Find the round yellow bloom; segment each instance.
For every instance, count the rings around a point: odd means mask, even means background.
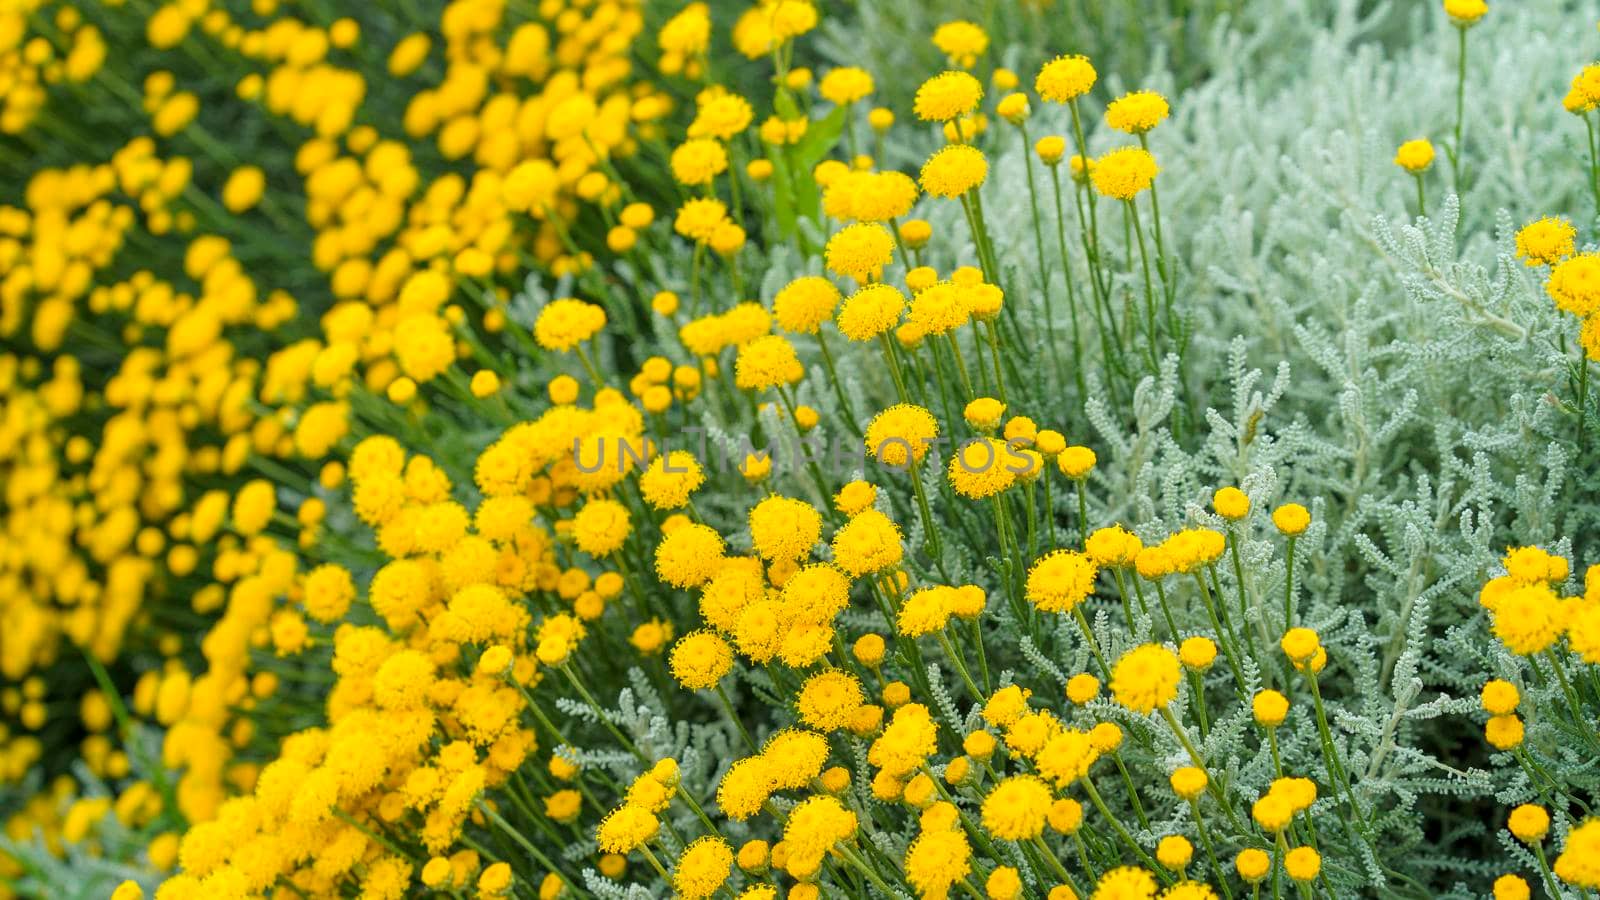
[[[1169,782],[1174,792],[1179,798],[1190,801],[1197,799],[1206,789],[1209,782],[1207,774],[1203,769],[1193,766],[1176,769],[1169,778]]]
[[[1193,857],[1194,848],[1191,842],[1181,835],[1169,835],[1164,837],[1158,842],[1156,850],[1156,859],[1165,867],[1174,871],[1180,871],[1189,864]]]
[[[1524,737],[1524,726],[1520,718],[1515,715],[1498,715],[1490,718],[1485,727],[1485,739],[1498,750],[1507,751],[1520,746]]]
[[[1428,169],[1432,164],[1435,158],[1435,151],[1431,142],[1424,138],[1407,141],[1400,145],[1396,152],[1394,163],[1412,174],[1418,174]]]
[[[766,335],[739,346],[735,364],[735,385],[741,389],[758,391],[795,384],[803,378],[804,370],[792,343],[782,335]]]
[[[685,588],[699,586],[709,579],[721,563],[724,546],[721,536],[713,529],[702,524],[686,524],[666,535],[657,546],[655,553],[655,568],[662,581],[673,586]]]
[[[835,563],[851,575],[856,577],[881,571],[899,564],[903,555],[898,526],[884,514],[871,508],[860,513],[836,531],[831,546]]]
[[[1563,881],[1571,885],[1587,889],[1600,888],[1600,819],[1589,818],[1568,832],[1564,848],[1553,863],[1553,873]]]
[[[1250,507],[1249,497],[1242,491],[1232,486],[1219,489],[1213,495],[1213,507],[1219,515],[1226,519],[1233,520],[1241,519],[1248,514]]]
[[[727,152],[720,141],[710,138],[692,138],[675,148],[670,157],[670,167],[674,177],[680,184],[693,187],[711,184],[716,177],[727,170],[729,162]]]
[[[1095,160],[1090,176],[1095,189],[1104,196],[1129,202],[1139,193],[1150,188],[1159,170],[1153,156],[1141,147],[1131,146],[1114,150]]]
[[[906,299],[903,293],[891,285],[880,283],[873,283],[861,288],[845,300],[839,311],[836,322],[840,332],[853,341],[866,341],[874,339],[885,333],[897,323],[906,307]],[[882,229],[876,225],[861,225],[849,227],[866,227]]]
[[[1520,877],[1512,874],[1506,874],[1497,878],[1493,885],[1493,894],[1494,900],[1531,900],[1531,889],[1526,881]]]
[[[1297,536],[1305,531],[1310,522],[1310,513],[1304,506],[1294,503],[1289,503],[1280,506],[1273,511],[1272,518],[1275,527],[1283,534],[1289,536]]]
[[[1515,234],[1516,255],[1523,260],[1527,266],[1552,265],[1574,254],[1576,229],[1566,219],[1545,217],[1534,221],[1526,225]]]
[[[884,266],[891,262],[894,249],[894,237],[882,225],[871,222],[859,222],[847,226],[830,238],[825,248],[826,265],[829,271],[863,282],[877,278]]]
[[[940,149],[925,162],[920,172],[920,184],[927,193],[937,197],[953,199],[981,186],[987,177],[988,163],[982,152],[968,144],[951,144]]]
[[[1106,871],[1100,878],[1090,900],[1154,900],[1157,889],[1157,881],[1153,874],[1144,869],[1131,866],[1123,866]]]
[[[832,70],[822,77],[818,85],[819,94],[831,103],[842,106],[852,104],[870,95],[875,89],[874,81],[870,73],[861,68],[851,67],[840,67]]]
[[[675,644],[670,652],[669,663],[673,675],[685,687],[691,690],[711,689],[731,670],[733,662],[732,651],[726,641],[712,631],[702,630],[686,635]]]
[[[1443,0],[1443,8],[1454,24],[1462,28],[1466,28],[1476,24],[1487,12],[1488,8],[1486,0]]]
[[[1558,309],[1582,317],[1589,317],[1600,313],[1600,253],[1582,253],[1561,261],[1554,266],[1546,283],[1546,289]]]
[[[1508,829],[1520,840],[1529,845],[1542,841],[1548,832],[1551,818],[1545,808],[1532,804],[1522,804],[1513,809],[1508,820]]]
[[[964,442],[954,453],[948,465],[948,478],[956,493],[973,500],[986,500],[1015,484],[1017,473],[1025,470],[1028,461],[1014,453],[1006,442],[987,437]]]
[[[1181,670],[1178,656],[1159,644],[1145,644],[1124,654],[1113,667],[1110,689],[1118,703],[1137,713],[1147,714],[1159,707],[1163,708],[1176,699]]]
[[[1273,728],[1281,725],[1286,717],[1289,706],[1289,702],[1283,694],[1275,690],[1267,689],[1257,693],[1252,701],[1252,711],[1256,722],[1263,727]]]
[[[1559,638],[1566,623],[1561,612],[1560,601],[1547,583],[1540,583],[1515,588],[1500,597],[1492,613],[1494,635],[1510,650],[1518,655],[1529,656],[1539,653],[1550,647]]]
[[[626,804],[614,810],[603,819],[596,831],[597,843],[602,851],[625,854],[654,838],[659,829],[659,821],[654,814],[640,807]]]
[[[837,670],[826,670],[810,677],[805,681],[797,697],[796,708],[803,723],[824,732],[831,732],[845,728],[863,704],[864,698],[859,680],[848,672]]]
[[[541,310],[534,326],[534,337],[542,348],[564,352],[570,351],[580,343],[590,339],[606,325],[606,314],[602,307],[571,298],[553,300]]]
[[[1189,669],[1202,672],[1208,670],[1215,661],[1218,650],[1217,646],[1211,639],[1201,636],[1186,638],[1180,645],[1179,654],[1182,664]]]
[[[1065,103],[1087,93],[1096,82],[1097,74],[1093,66],[1087,58],[1081,55],[1057,57],[1042,67],[1035,80],[1035,90],[1045,101]]]
[[[1096,563],[1086,555],[1073,550],[1061,549],[1048,554],[1035,562],[1029,569],[1026,582],[1026,599],[1043,612],[1069,612],[1093,594],[1098,573]]]
[[[1167,100],[1161,94],[1149,91],[1140,91],[1127,94],[1109,103],[1104,121],[1110,127],[1131,134],[1145,134],[1168,117],[1170,110]]]
[[[1049,808],[1053,800],[1051,789],[1042,779],[1031,775],[1014,775],[999,781],[985,798],[982,807],[982,821],[985,828],[991,835],[1002,840],[1025,841],[1042,834]]]
[[[1292,880],[1304,883],[1315,880],[1321,869],[1321,856],[1315,849],[1308,847],[1298,847],[1289,851],[1284,860],[1285,870]]]
[[[1084,705],[1095,699],[1098,695],[1101,687],[1099,679],[1088,673],[1078,673],[1067,680],[1066,693],[1068,700],[1076,705]]]
[[[821,528],[821,517],[815,507],[805,501],[773,495],[766,498],[752,508],[749,514],[749,523],[754,549],[764,559],[770,562],[799,559],[807,555],[820,538]]]
[[[1247,848],[1239,852],[1235,859],[1235,868],[1242,879],[1248,883],[1255,884],[1264,879],[1271,869],[1272,861],[1270,856],[1266,852],[1256,848]]]
[[[914,112],[924,121],[949,122],[975,109],[983,97],[982,83],[968,73],[959,71],[947,71],[925,81],[917,90],[914,101]]]
[[[952,886],[962,881],[971,871],[971,848],[965,832],[958,828],[925,830],[907,847],[904,863],[907,881],[924,897],[947,896]]]
[[[232,213],[241,213],[252,208],[260,201],[265,189],[265,175],[258,166],[242,166],[231,173],[224,186],[222,196],[223,205]]]
[[[705,835],[692,842],[685,848],[672,872],[673,886],[680,897],[702,900],[715,894],[726,881],[731,871],[734,859],[733,851],[725,839],[718,835]]]
[[[1057,466],[1066,477],[1076,480],[1084,480],[1093,469],[1097,462],[1096,454],[1089,448],[1081,446],[1070,446],[1061,451],[1057,458]]]
[[[938,434],[938,422],[926,408],[910,404],[896,404],[884,410],[874,417],[866,429],[864,440],[867,451],[884,465],[903,469],[920,462],[925,458]]]
[[[777,293],[773,301],[773,317],[784,330],[794,333],[816,334],[821,323],[831,318],[841,299],[839,289],[828,279],[818,276],[804,276],[791,282]]]
[[[1310,628],[1298,627],[1287,630],[1280,641],[1280,648],[1293,663],[1301,664],[1313,658],[1321,646],[1317,632]]]
[[[657,510],[671,510],[680,509],[688,504],[691,494],[705,483],[704,469],[689,451],[677,450],[655,457],[637,481],[644,500]],[[617,454],[627,454],[620,446],[611,451]]]
[[[1483,686],[1480,695],[1480,702],[1483,709],[1492,715],[1508,715],[1515,712],[1520,702],[1520,695],[1516,687],[1509,682],[1499,679],[1492,679]]]

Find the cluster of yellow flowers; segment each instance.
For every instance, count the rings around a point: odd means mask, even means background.
[[[1124,398],[1186,354],[1191,332],[1151,140],[1172,106],[1151,90],[1117,96],[1090,122],[1098,71],[1083,54],[1040,60],[1031,81],[993,64],[988,30],[968,20],[941,23],[930,39],[949,67],[920,83],[901,131],[866,67],[796,64],[824,10],[810,0],[756,0],[724,27],[706,2],[666,12],[632,0],[452,0],[429,22],[414,10],[288,10],[269,0],[95,6],[28,0],[0,15],[0,130],[50,160],[53,140],[99,155],[30,171],[0,211],[0,678],[0,900],[41,889],[26,853],[131,857],[112,900],[283,897],[593,897],[638,885],[688,898],[874,896],[1161,900],[1352,896],[1373,879],[1409,898],[1429,891],[1386,863],[1390,808],[1338,725],[1324,686],[1367,675],[1349,643],[1304,612],[1296,560],[1316,559],[1312,511],[1244,478],[1191,498],[1167,521],[1120,520],[1086,422],[1068,419],[1055,390]],[[1600,751],[1591,705],[1600,657],[1600,564],[1570,598],[1565,558],[1521,547],[1480,593],[1494,637],[1523,665],[1482,687],[1486,739],[1546,802],[1515,807],[1508,830],[1534,852],[1549,893],[1600,888],[1600,821],[1524,747],[1526,716],[1551,716]],[[1551,217],[1520,230],[1515,247],[1600,361],[1600,255],[1577,251],[1575,226]],[[1018,141],[1029,194],[1037,284],[1004,266],[982,193],[1004,140]],[[73,114],[85,91],[123,106],[138,134],[106,149]],[[918,129],[937,143],[914,174],[886,167],[885,138]],[[722,445],[741,427],[767,448],[738,447],[730,471],[683,441],[700,424]],[[1522,677],[1559,684],[1568,708],[1522,713]],[[764,252],[784,247],[804,268],[759,297]],[[1576,78],[1567,106],[1593,127],[1600,66]],[[244,126],[283,138],[282,154],[257,159],[234,145]],[[1426,140],[1403,144],[1394,160],[1422,183],[1435,153]],[[715,44],[725,38],[747,67],[772,67],[755,88],[735,81]],[[1444,0],[1464,52],[1483,0]],[[165,68],[141,69],[112,49],[136,40]],[[1530,896],[1514,872],[1493,884],[1498,900]],[[964,234],[934,226],[943,205],[960,206]],[[850,467],[830,466],[817,438],[849,448]],[[198,71],[227,73],[227,95],[208,95]],[[1588,364],[1573,368],[1582,436]],[[1565,842],[1546,862],[1552,820]],[[1018,310],[1044,317],[1043,340]]]

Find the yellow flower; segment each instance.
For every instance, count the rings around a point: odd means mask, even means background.
[[[784,330],[794,333],[816,334],[821,323],[830,319],[841,298],[839,290],[830,280],[817,276],[804,276],[789,283],[776,294],[773,301],[773,317]]]
[[[874,81],[871,75],[863,69],[855,67],[840,67],[830,70],[820,81],[818,87],[820,95],[831,103],[842,106],[852,104],[870,95],[875,89]]]
[[[1096,82],[1097,74],[1089,60],[1081,55],[1057,57],[1042,67],[1035,80],[1035,90],[1044,100],[1059,103],[1066,103],[1088,92]]]
[[[1520,840],[1530,845],[1542,841],[1548,831],[1550,823],[1550,816],[1544,808],[1533,804],[1522,804],[1513,809],[1508,820],[1508,829]]]
[[[964,831],[957,829],[925,829],[907,848],[904,863],[907,881],[924,897],[938,897],[947,896],[952,886],[962,881],[971,871],[971,848]]]
[[[847,226],[830,238],[825,248],[826,265],[829,271],[864,282],[877,278],[893,258],[894,238],[881,224],[863,222]]]
[[[230,211],[237,214],[250,209],[260,201],[265,188],[265,175],[258,166],[242,166],[232,172],[224,186],[222,196],[223,205]]]
[[[981,27],[969,21],[957,20],[942,24],[936,29],[932,37],[932,42],[947,58],[951,64],[963,69],[971,69],[976,62],[989,48],[989,37]]]
[[[1158,708],[1164,708],[1176,698],[1181,669],[1178,657],[1166,648],[1156,644],[1145,644],[1123,654],[1113,668],[1110,688],[1118,703],[1137,713],[1147,714]]]
[[[984,827],[991,835],[1002,840],[1027,841],[1042,834],[1046,821],[1046,816],[1053,799],[1050,788],[1042,779],[1031,775],[1014,775],[1000,781],[989,791],[982,804],[981,814]]]
[[[1297,536],[1305,531],[1310,522],[1310,513],[1304,506],[1294,503],[1288,503],[1280,506],[1273,511],[1272,518],[1275,527],[1283,534],[1287,536]]]
[[[1026,582],[1026,599],[1043,612],[1069,612],[1093,594],[1098,571],[1096,564],[1090,557],[1076,551],[1061,549],[1053,552],[1036,561],[1029,569]]]
[[[1321,869],[1321,858],[1319,853],[1311,847],[1298,847],[1289,851],[1284,860],[1285,870],[1292,880],[1303,883],[1307,883],[1315,880]]]
[[[1109,127],[1131,134],[1141,134],[1149,131],[1168,117],[1170,110],[1167,99],[1158,93],[1147,91],[1140,91],[1127,94],[1109,103],[1104,120]]]
[[[1189,864],[1193,856],[1193,844],[1181,835],[1169,835],[1164,837],[1157,843],[1156,858],[1161,865],[1173,871],[1180,871]]]
[[[976,500],[986,500],[1014,485],[1018,473],[1027,470],[1029,462],[1014,452],[1006,442],[989,437],[968,441],[957,448],[948,465],[947,473],[951,485],[960,496]]]
[[[899,564],[903,554],[898,526],[884,514],[871,508],[858,514],[836,531],[831,545],[835,563],[852,576],[860,576],[881,571]]]
[[[702,900],[715,894],[726,881],[731,871],[734,860],[733,852],[726,840],[719,835],[705,835],[690,843],[684,850],[672,872],[673,887],[681,897]]]
[[[804,377],[804,369],[798,358],[794,346],[782,335],[767,335],[748,342],[739,348],[735,364],[735,383],[740,389],[758,391],[795,384]]]
[[[671,154],[670,165],[674,178],[681,184],[692,187],[711,184],[716,177],[728,169],[728,155],[721,143],[713,138],[692,138],[676,148]]]
[[[1462,28],[1466,28],[1476,24],[1488,11],[1486,0],[1443,0],[1443,8],[1454,24]]]
[[[983,87],[978,80],[966,72],[956,71],[947,71],[927,80],[917,90],[914,101],[914,111],[923,121],[946,122],[954,120],[976,108],[983,97]]]
[[[864,440],[867,451],[883,464],[895,468],[907,468],[925,458],[938,434],[938,423],[932,414],[923,407],[910,404],[897,404],[884,410],[874,417],[866,429]]]
[[[1274,728],[1282,724],[1287,714],[1289,703],[1286,697],[1278,691],[1267,689],[1257,693],[1252,701],[1252,712],[1257,723],[1263,727]]]
[[[1240,877],[1248,883],[1255,884],[1261,881],[1270,871],[1272,862],[1271,858],[1266,852],[1256,848],[1247,848],[1239,852],[1235,859],[1235,867]]]
[[[1114,150],[1095,160],[1090,175],[1094,187],[1102,195],[1119,200],[1130,201],[1139,193],[1150,188],[1159,170],[1154,158],[1149,152],[1140,147],[1131,146]]]
[[[966,144],[952,144],[942,148],[927,160],[921,169],[920,182],[924,190],[934,196],[950,199],[956,198],[982,185],[988,173],[988,164],[981,150]]]
[[[570,351],[580,343],[590,339],[606,325],[606,314],[602,307],[571,298],[553,300],[541,310],[534,326],[534,337],[542,348],[564,352]]]
[[[731,647],[713,631],[703,630],[686,635],[675,644],[670,652],[669,663],[673,676],[685,687],[691,690],[711,689],[731,670],[733,662]]]
[[[885,333],[897,323],[906,307],[906,299],[903,293],[891,285],[880,283],[873,283],[865,286],[844,300],[837,316],[836,323],[841,333],[853,341],[866,341],[874,339]],[[882,229],[880,225],[850,227],[869,227]]]
[[[1574,254],[1575,250],[1574,242],[1576,231],[1572,224],[1565,219],[1544,217],[1527,224],[1517,232],[1515,237],[1516,253],[1530,267],[1541,265],[1553,265]]]
[[[1520,702],[1520,696],[1516,687],[1509,682],[1499,679],[1493,679],[1485,683],[1480,694],[1480,703],[1483,709],[1492,715],[1508,715],[1515,712]]]
[[[1397,150],[1394,160],[1395,164],[1413,174],[1418,174],[1428,169],[1432,164],[1435,158],[1435,151],[1431,142],[1424,138],[1407,141],[1401,144]]]
[[[1531,900],[1531,889],[1525,880],[1518,876],[1510,874],[1505,874],[1496,879],[1493,885],[1493,894],[1494,900]]]
[[[759,555],[770,562],[799,559],[807,555],[820,538],[821,516],[811,504],[801,500],[773,495],[766,498],[753,507],[749,514],[749,525],[754,548]]]
[[[626,804],[610,812],[597,828],[596,837],[600,849],[606,852],[627,853],[654,838],[659,829],[659,822],[655,815],[644,809],[630,804]]]

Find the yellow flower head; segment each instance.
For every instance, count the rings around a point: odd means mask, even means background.
[[[1428,169],[1432,164],[1435,158],[1435,149],[1429,140],[1422,138],[1407,141],[1401,144],[1397,150],[1394,159],[1395,164],[1413,174],[1418,174]]]
[[[1117,702],[1134,712],[1147,714],[1158,708],[1164,708],[1176,698],[1181,669],[1179,658],[1165,647],[1157,644],[1145,644],[1124,654],[1113,667],[1110,688]]]
[[[1105,121],[1109,127],[1131,134],[1143,134],[1154,128],[1168,117],[1170,110],[1167,100],[1161,94],[1149,91],[1139,91],[1124,95],[1108,105]]]
[[[1466,28],[1476,24],[1488,12],[1488,6],[1486,0],[1443,0],[1443,8],[1454,24],[1462,28]]]
[[[1150,188],[1159,170],[1153,156],[1141,147],[1130,146],[1111,151],[1095,161],[1090,173],[1091,180],[1096,190],[1104,196],[1129,202],[1139,193]]]
[[[892,259],[894,248],[894,237],[880,224],[863,222],[846,226],[828,240],[825,250],[826,264],[830,272],[864,282],[877,278]]]
[[[969,21],[958,20],[942,24],[936,29],[932,37],[932,42],[947,58],[950,64],[963,69],[971,69],[979,58],[986,52],[989,46],[989,37],[981,27]]]
[[[1546,217],[1531,222],[1518,231],[1515,236],[1516,254],[1530,267],[1541,265],[1553,265],[1574,254],[1575,250],[1574,242],[1576,231],[1572,224],[1565,219]]]
[[[1024,774],[1007,777],[996,784],[984,799],[981,812],[984,828],[994,837],[1002,840],[1021,841],[1030,840],[1042,834],[1053,795],[1048,785],[1038,777]]]
[[[1080,55],[1058,57],[1043,65],[1035,81],[1035,90],[1044,100],[1059,103],[1066,103],[1088,92],[1096,82],[1097,73],[1087,57]]]
[[[897,404],[882,411],[868,424],[864,439],[867,451],[884,465],[896,468],[906,468],[924,459],[939,431],[937,421],[929,411],[922,407],[910,404]]]
[[[920,184],[925,191],[933,196],[950,199],[956,198],[981,186],[987,177],[988,164],[982,152],[969,144],[951,144],[942,148],[930,157],[921,169]]]
[[[1098,571],[1095,561],[1085,554],[1061,548],[1041,558],[1029,568],[1026,583],[1026,599],[1043,612],[1069,612],[1093,594]]]
[[[974,110],[983,97],[983,86],[977,79],[963,71],[947,71],[927,80],[918,88],[914,100],[914,111],[921,120],[934,122],[950,122]]]

